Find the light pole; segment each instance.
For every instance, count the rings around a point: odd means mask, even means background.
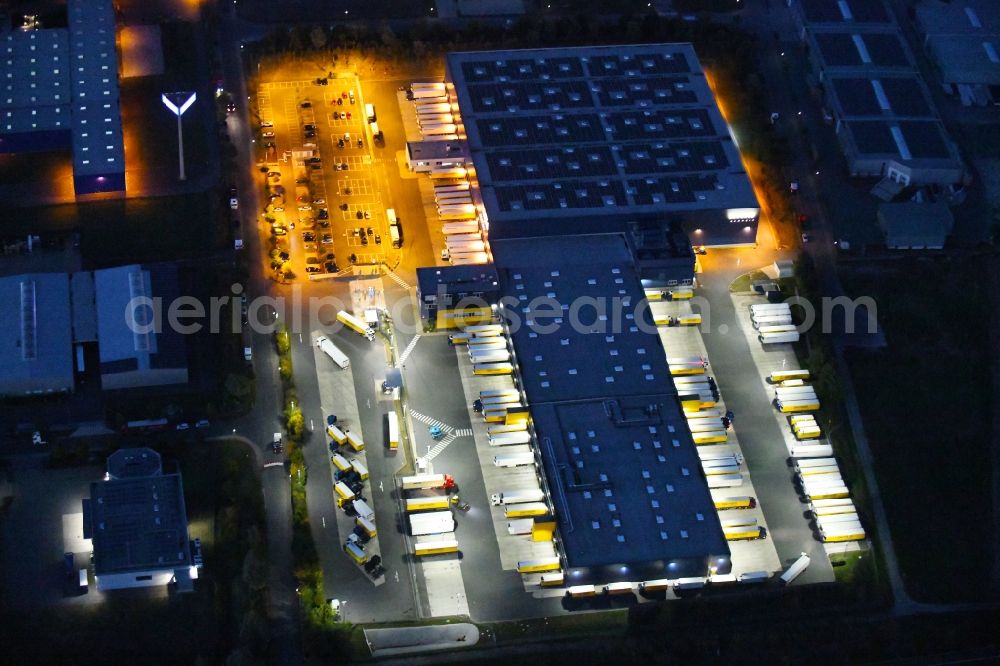
[[[161,99],[165,106],[173,112],[177,118],[178,143],[179,155],[179,179],[182,181],[186,180],[183,147],[182,120],[183,115],[196,100],[196,92],[175,92],[161,94]]]

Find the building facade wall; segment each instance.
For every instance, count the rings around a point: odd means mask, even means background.
[[[152,570],[95,575],[98,591],[161,586],[170,584],[174,580],[175,574],[173,569]]]

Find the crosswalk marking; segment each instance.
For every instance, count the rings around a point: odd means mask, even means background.
[[[413,337],[404,350],[400,355],[398,362],[398,366],[404,364],[408,357],[411,353],[422,335],[418,334]]]
[[[434,418],[411,409],[410,412],[411,416],[416,420],[429,426],[436,426],[446,433],[452,433],[455,428],[435,419]]]
[[[385,270],[388,277],[400,286],[408,291],[411,289],[410,285],[397,274],[386,266]]]
[[[455,437],[473,437],[473,430],[470,428],[464,428],[462,429],[457,429],[453,432]]]
[[[433,447],[429,451],[424,458],[428,461],[432,460],[444,450],[456,437],[454,434],[449,434],[444,437]]]

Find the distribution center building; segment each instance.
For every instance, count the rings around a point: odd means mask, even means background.
[[[490,240],[551,235],[622,232],[631,224],[654,222],[681,227],[696,246],[754,245],[760,208],[731,132],[723,118],[691,44],[641,45],[450,53],[446,63],[446,88],[459,107],[459,135],[467,138],[473,175],[478,182]]]
[[[504,302],[502,316],[509,321],[512,342],[558,524],[558,539],[568,584],[644,580],[728,573],[731,568],[730,551],[670,374],[664,350],[622,234],[597,234],[588,236],[498,240],[492,244]]]

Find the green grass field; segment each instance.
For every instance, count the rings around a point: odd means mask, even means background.
[[[860,265],[841,269],[841,275],[850,296],[874,296],[889,346],[879,351],[852,350],[848,355],[897,554],[909,592],[919,600],[964,600],[978,598],[984,591],[981,582],[989,570],[990,520],[990,469],[989,432],[992,404],[990,394],[988,347],[989,297],[980,279],[981,262],[975,260],[909,259],[874,266]]]

